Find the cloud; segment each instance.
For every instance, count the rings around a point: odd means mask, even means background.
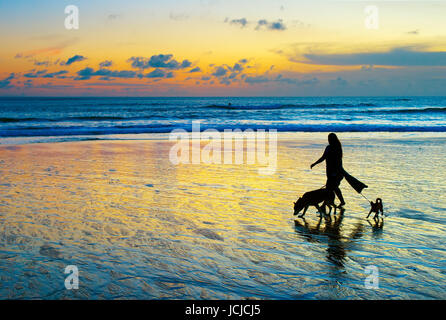
[[[282,31],[287,29],[287,28],[282,19],[279,19],[275,21],[269,22],[268,20],[264,19],[260,19],[259,21],[258,19],[255,29],[257,31],[261,30]],[[231,25],[235,25],[244,28],[251,23],[245,18],[235,19],[231,19],[227,18],[223,22],[228,23]]]
[[[229,18],[227,18],[226,17],[225,22],[230,24],[232,25],[236,25],[241,27],[242,28],[247,27],[245,26],[249,23],[248,22],[246,18],[235,19],[229,20]]]
[[[145,75],[145,77],[150,78],[162,78],[166,77],[166,75],[165,71],[162,70],[157,68],[151,72]]]
[[[446,66],[446,52],[442,51],[435,52],[423,51],[417,51],[411,48],[405,47],[395,48],[387,52],[355,53],[345,54],[317,54],[309,53],[303,55],[306,61],[293,60],[303,63],[322,65],[341,65],[345,66],[350,65],[375,65],[398,66]]]
[[[63,78],[67,77],[64,75],[68,73],[69,72],[65,70],[61,70],[61,71],[54,72],[52,73],[48,73],[44,75],[43,74],[43,78]]]
[[[112,61],[111,61],[108,60],[104,61],[100,63],[99,64],[100,68],[104,68],[112,66],[113,62],[112,64]]]
[[[227,73],[228,72],[227,69],[222,66],[218,66],[218,68],[217,66],[212,74],[213,76],[220,77],[225,76]]]
[[[181,63],[174,59],[172,54],[161,54],[157,55],[154,55],[149,58],[143,57],[131,57],[126,61],[131,62],[131,66],[134,68],[141,69],[143,70],[149,68],[155,68],[178,69],[182,69],[190,67],[193,64],[189,60],[185,60]]]
[[[47,73],[47,70],[38,70],[40,71],[30,72],[29,72],[23,75],[24,77],[29,78],[57,78],[62,79],[67,77],[65,75],[69,72],[65,70],[49,73]]]
[[[258,20],[255,30],[265,30],[263,29],[274,31],[281,31],[286,30],[286,27],[282,20],[280,19],[276,21],[270,22],[264,19],[260,19],[262,20]]]
[[[70,65],[76,62],[82,61],[86,59],[84,56],[80,55],[76,55],[70,58],[65,62],[63,62],[59,65]]]
[[[213,73],[212,71],[211,76],[217,77],[220,84],[228,85],[232,82],[240,81],[240,78],[243,77],[242,73],[244,66],[248,61],[247,59],[241,59],[232,66],[226,64],[218,66],[214,66]],[[208,80],[208,77],[204,78],[201,80]],[[241,77],[238,76],[242,75]]]
[[[44,66],[48,67],[50,65],[50,61],[41,61],[35,60],[34,63],[35,66]]]
[[[66,47],[70,46],[79,40],[75,37],[64,41],[55,46],[47,47],[29,51],[18,53],[16,54],[15,58],[29,58],[37,55],[44,54],[48,56],[52,56],[60,54]]]
[[[42,77],[46,74],[47,70],[38,70],[40,71],[32,72],[31,72],[24,74],[24,77],[29,78],[37,78]]]
[[[14,87],[11,84],[11,79],[12,81],[15,77],[15,74],[13,73],[9,73],[11,74],[7,77],[1,80],[0,81],[0,88],[7,88]]]
[[[89,67],[87,67],[77,72],[78,76],[73,79],[76,80],[88,80],[92,78],[93,77],[98,76],[102,77],[101,80],[109,80],[112,78],[134,78],[140,75],[137,72],[129,70],[123,70],[117,71],[106,69],[100,69],[96,71],[93,69]]]
[[[200,67],[196,67],[192,69],[188,72],[190,73],[199,72],[201,72],[201,71]]]

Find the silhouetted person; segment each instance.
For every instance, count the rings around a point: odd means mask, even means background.
[[[326,165],[326,174],[327,176],[326,189],[334,191],[340,201],[339,208],[346,204],[345,203],[342,193],[339,187],[341,181],[344,177],[344,170],[342,164],[342,158],[343,154],[342,150],[342,146],[338,138],[335,133],[330,133],[328,136],[328,140],[329,144],[326,148],[321,158],[311,165],[311,169],[316,165],[324,161],[325,159]]]

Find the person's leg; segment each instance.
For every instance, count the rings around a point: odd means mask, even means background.
[[[345,202],[341,191],[339,187],[336,187],[334,191],[336,195],[340,201],[340,205],[338,206],[342,206],[345,205]]]

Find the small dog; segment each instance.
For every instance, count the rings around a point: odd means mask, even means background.
[[[325,215],[325,208],[327,205],[329,209],[329,214],[331,213],[331,209],[333,206],[336,214],[336,206],[334,205],[334,201],[335,195],[333,191],[329,191],[325,188],[312,191],[306,193],[295,202],[294,203],[294,215],[297,215],[303,208],[304,210],[299,217],[303,217],[305,214],[309,206],[315,206],[318,210],[321,216],[323,212]],[[318,206],[322,202],[323,202],[322,206]],[[322,211],[322,207],[324,208],[324,211]]]
[[[374,218],[372,219],[377,219],[380,212],[381,212],[381,216],[383,216],[383,207],[382,200],[381,198],[377,198],[375,202],[370,201],[371,207],[369,214],[367,216],[368,219],[370,215],[373,212],[375,212]]]

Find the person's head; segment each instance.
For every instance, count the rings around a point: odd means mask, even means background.
[[[331,147],[332,146],[337,152],[341,153],[340,154],[342,158],[342,147],[341,143],[338,138],[336,134],[334,133],[330,133],[328,136],[328,141]]]

